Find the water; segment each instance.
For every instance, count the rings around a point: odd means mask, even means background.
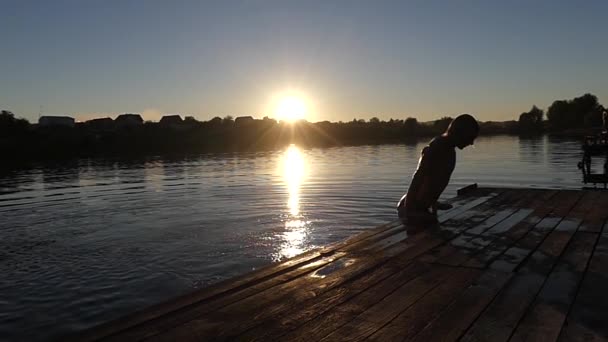
[[[178,295],[339,240],[394,219],[396,202],[405,191],[425,141],[415,145],[384,145],[302,150],[296,147],[274,152],[205,155],[178,159],[148,158],[144,160],[118,161],[82,160],[56,167],[43,165],[0,177],[0,273],[0,339],[47,339],[95,325]],[[474,148],[458,151],[457,166],[443,197],[453,197],[458,188],[476,182],[483,186],[562,188],[581,188],[581,175],[576,166],[580,158],[580,142],[576,140],[559,140],[547,137],[529,139],[501,136],[478,139]]]

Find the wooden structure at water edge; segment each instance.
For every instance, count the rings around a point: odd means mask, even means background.
[[[74,339],[88,341],[215,341],[225,340],[248,341],[431,341],[443,340],[484,341],[529,340],[556,341],[591,341],[608,339],[608,193],[600,190],[554,190],[477,188],[452,200],[454,208],[440,214],[440,225],[421,229],[395,222],[367,231],[348,240],[310,252],[212,287],[204,289],[81,333]]]

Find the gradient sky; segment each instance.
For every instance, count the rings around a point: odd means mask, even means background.
[[[272,101],[277,94],[289,89],[305,94],[311,103],[310,121],[344,121],[375,116],[383,119],[413,116],[423,121],[466,112],[473,114],[483,121],[515,119],[534,104],[545,109],[553,100],[571,98],[590,92],[598,96],[601,102],[608,99],[608,1],[364,1],[276,1],[272,0],[220,1],[91,0],[55,1],[0,0],[0,107],[35,122],[41,106],[44,114],[71,115],[81,119],[127,112],[145,113],[147,119],[157,119],[160,113],[179,113],[205,120],[215,116],[272,115]]]

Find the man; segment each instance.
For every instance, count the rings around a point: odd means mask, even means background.
[[[447,209],[451,206],[445,204],[438,204],[437,201],[447,185],[455,166],[456,160],[455,147],[462,149],[473,144],[479,133],[479,126],[476,120],[470,114],[462,114],[454,119],[450,124],[445,133],[433,139],[423,150],[407,194],[402,197],[398,204],[398,216],[416,224],[429,224],[437,222],[436,209]]]

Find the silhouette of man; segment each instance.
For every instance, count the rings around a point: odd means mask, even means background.
[[[448,183],[456,164],[456,147],[462,149],[473,144],[479,133],[479,126],[474,117],[468,114],[462,114],[454,119],[450,124],[445,133],[433,139],[422,151],[420,159],[407,193],[401,199],[398,204],[398,213],[399,217],[415,224],[431,224],[437,222],[436,209],[446,210],[452,207],[448,204],[438,203],[438,199]]]

